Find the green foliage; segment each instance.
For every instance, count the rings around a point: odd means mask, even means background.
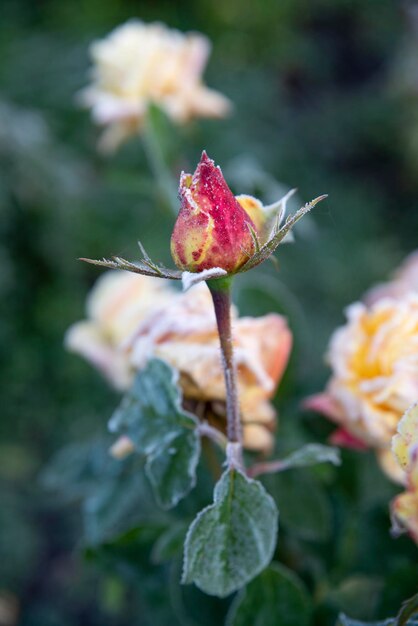
[[[273,500],[265,491],[261,484],[247,478],[239,471],[232,469],[225,471],[215,488],[214,495],[214,503],[199,513],[189,529],[186,539],[184,553],[183,583],[194,583],[205,592],[221,597],[225,597],[241,587],[264,569],[271,559],[275,548],[278,522],[278,513]]]
[[[182,409],[180,391],[176,383],[175,371],[162,361],[154,359],[148,362],[146,367],[137,374],[132,388],[125,396],[109,422],[109,427],[112,432],[127,435],[134,444],[137,451],[146,456],[145,470],[149,478],[158,501],[163,508],[172,508],[194,487],[196,480],[196,468],[200,453],[200,439],[196,430],[197,422],[194,416]]]
[[[153,498],[144,476],[142,462],[133,456],[123,461],[113,459],[109,453],[109,442],[98,439],[84,444],[73,444],[62,450],[52,459],[42,474],[42,481],[45,487],[53,493],[64,503],[79,499],[82,503],[84,527],[84,542],[88,545],[97,545],[115,538],[139,524],[146,521],[160,524],[164,522],[164,516],[153,503]]]
[[[341,465],[340,451],[336,448],[318,444],[307,444],[289,455],[281,461],[281,470],[295,468],[300,468],[327,462],[337,465]]]
[[[404,602],[398,615],[394,626],[406,626],[409,622],[410,618],[418,616],[418,594],[416,594]]]
[[[311,614],[311,603],[307,592],[301,581],[288,569],[276,563],[272,564],[237,595],[229,610],[225,626],[309,626]]]

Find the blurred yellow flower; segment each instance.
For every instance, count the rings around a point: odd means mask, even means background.
[[[410,534],[416,543],[418,543],[418,450],[416,449],[411,461],[411,465],[407,475],[407,490],[395,498],[392,503],[392,512],[394,517]]]
[[[405,414],[399,423],[398,428],[398,434],[393,437],[392,444],[392,449],[401,467],[406,473],[406,492],[399,495],[392,501],[392,513],[395,521],[408,531],[416,543],[418,543],[418,406],[414,405]]]
[[[410,456],[414,446],[418,445],[418,405],[415,404],[408,409],[400,421],[397,428],[397,433],[392,439],[392,450],[401,468],[406,471],[410,464]]]
[[[92,84],[80,93],[81,103],[91,109],[94,122],[107,128],[101,139],[101,148],[105,151],[112,151],[127,138],[141,130],[149,103],[156,103],[175,122],[182,123],[196,117],[224,117],[231,108],[230,102],[225,96],[206,87],[202,81],[202,76],[210,51],[209,39],[198,33],[182,33],[159,23],[146,24],[139,20],[131,20],[112,31],[107,37],[92,44],[91,53],[93,61]]]
[[[368,306],[358,302],[347,309],[348,324],[334,332],[327,357],[333,372],[325,392],[307,400],[307,406],[325,414],[340,425],[345,433],[366,445],[375,448],[383,469],[393,480],[402,481],[403,473],[395,461],[390,448],[391,439],[403,414],[412,403],[418,399],[418,294],[410,293],[398,299],[383,298]]]
[[[65,344],[68,349],[81,355],[92,364],[119,390],[124,390],[130,385],[132,378],[132,369],[128,356],[128,344],[139,323],[160,306],[169,303],[172,297],[172,291],[166,282],[152,278],[139,277],[128,272],[109,271],[102,275],[97,282],[87,301],[87,320],[76,323],[69,328],[65,337]]]
[[[67,331],[66,345],[69,350],[80,354],[100,370],[118,389],[126,389],[131,383],[136,370],[141,369],[150,357],[161,357],[179,371],[184,400],[190,408],[221,428],[225,426],[225,389],[220,357],[219,341],[210,293],[206,286],[201,283],[185,293],[179,293],[162,281],[125,272],[108,272],[99,280],[88,301],[88,320],[76,323]],[[258,318],[238,318],[234,310],[233,317],[233,332],[242,418],[244,426],[244,444],[248,449],[268,451],[272,448],[276,414],[270,402],[287,364],[292,344],[292,335],[283,317],[273,314]],[[122,444],[114,449],[117,456],[130,447]]]

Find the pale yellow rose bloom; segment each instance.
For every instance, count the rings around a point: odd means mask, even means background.
[[[206,407],[213,416],[224,424],[226,395],[215,316],[209,290],[201,283],[185,293],[177,292],[163,281],[129,273],[109,272],[99,280],[88,301],[88,320],[73,325],[67,333],[66,344],[69,349],[82,355],[100,370],[118,389],[127,389],[132,382],[135,372],[143,367],[150,357],[159,357],[178,370],[184,399]],[[239,318],[233,310],[233,338],[238,369],[238,383],[244,434],[244,445],[249,449],[269,451],[273,444],[272,432],[276,423],[276,413],[270,401],[287,364],[292,344],[292,336],[283,317],[273,314],[258,318]],[[114,456],[124,456],[131,448],[122,440],[113,449]]]
[[[75,323],[68,330],[65,337],[65,344],[68,350],[81,355],[101,372],[117,389],[124,390],[131,384],[133,369],[129,358],[127,346],[140,321],[146,318],[152,311],[165,304],[171,302],[173,291],[166,282],[158,279],[139,276],[132,273],[120,271],[110,271],[103,274],[96,283],[87,301],[87,320]]]
[[[93,61],[92,84],[81,92],[80,99],[83,104],[91,109],[94,122],[107,128],[101,140],[101,148],[106,151],[114,150],[121,142],[141,130],[149,103],[156,103],[175,123],[184,123],[195,117],[223,117],[230,111],[230,102],[225,96],[206,87],[201,80],[210,52],[210,44],[207,38],[197,33],[184,34],[159,23],[146,24],[139,20],[131,20],[115,29],[105,38],[92,44],[90,51]]]
[[[407,475],[407,491],[401,494],[394,499],[392,503],[392,511],[395,518],[410,534],[416,543],[418,543],[418,454],[416,453],[413,458],[410,469]]]
[[[411,452],[418,443],[418,405],[415,404],[408,409],[400,421],[397,428],[397,433],[392,439],[392,450],[400,466],[403,470],[407,471],[411,461]]]
[[[347,309],[347,324],[335,332],[331,340],[328,361],[332,369],[332,375],[325,392],[309,400],[307,404],[325,414],[335,421],[347,432],[368,446],[375,448],[383,469],[395,480],[402,481],[403,474],[390,451],[391,439],[403,414],[418,397],[418,294],[409,293],[397,299],[381,298],[369,306],[358,302]]]
[[[418,406],[414,404],[405,414],[399,423],[398,428],[398,433],[393,437],[392,444],[392,450],[399,463],[400,467],[405,471],[406,479],[406,491],[395,498],[392,502],[392,513],[396,521],[403,528],[407,530],[416,543],[418,543]]]

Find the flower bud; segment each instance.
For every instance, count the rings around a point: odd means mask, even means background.
[[[250,217],[234,196],[228,186],[219,167],[204,152],[194,174],[182,174],[179,191],[181,202],[181,207],[171,239],[171,250],[174,261],[180,269],[195,272],[216,268],[221,268],[228,272],[233,272],[239,269],[254,252],[255,245],[251,231],[255,232],[255,226]]]

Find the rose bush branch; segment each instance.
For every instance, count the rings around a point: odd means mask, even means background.
[[[178,202],[176,188],[174,180],[169,168],[162,148],[162,144],[158,124],[158,119],[161,114],[157,107],[149,105],[147,110],[141,135],[145,154],[151,171],[157,182],[168,209],[176,216],[178,209]]]
[[[214,489],[213,503],[201,511],[190,526],[184,545],[183,583],[194,583],[207,593],[223,597],[242,587],[264,569],[272,559],[277,541],[278,515],[276,504],[260,482],[253,480],[249,474],[257,475],[262,468],[254,468],[247,474],[243,460],[243,442],[231,319],[231,287],[234,276],[254,267],[270,257],[298,220],[326,196],[321,196],[303,207],[282,224],[289,195],[267,207],[251,196],[234,196],[219,169],[204,151],[194,175],[183,173],[180,179],[179,195],[181,204],[171,239],[171,251],[177,270],[168,269],[154,262],[140,245],[142,259],[135,264],[118,257],[101,261],[85,260],[98,265],[171,280],[182,280],[185,290],[199,282],[205,281],[211,293],[218,331],[226,393],[227,438],[208,425],[201,424],[196,416],[183,409],[175,371],[170,374],[164,361],[152,360],[137,375],[134,386],[125,397],[110,423],[112,431],[129,437],[138,452],[146,456],[145,469],[160,505],[171,508],[192,489],[196,482],[196,469],[200,453],[200,437],[207,436],[225,448],[226,468]],[[305,465],[315,461],[296,461],[295,465]]]
[[[184,173],[180,177],[179,195],[181,206],[171,239],[171,252],[178,270],[169,269],[153,262],[140,243],[142,259],[134,263],[118,257],[100,260],[82,259],[86,262],[114,269],[120,269],[149,276],[174,280],[182,280],[185,288],[204,280],[211,291],[218,327],[226,388],[228,435],[227,457],[230,464],[242,468],[242,429],[240,416],[230,317],[232,280],[235,275],[253,268],[270,257],[299,219],[327,196],[321,196],[304,206],[282,223],[291,191],[273,205],[265,206],[256,198],[246,195],[234,196],[228,186],[219,167],[203,151],[201,159],[193,175]]]
[[[293,468],[299,468],[326,462],[336,465],[340,465],[341,461],[339,449],[321,444],[307,444],[289,455],[283,459],[278,459],[271,461],[257,463],[251,466],[247,470],[247,475],[252,478],[265,474],[269,474],[281,472]]]
[[[199,424],[198,428],[198,432],[201,437],[206,437],[212,441],[222,449],[225,450],[227,445],[227,439],[223,433],[219,429],[215,428],[205,421],[204,421]]]
[[[237,383],[237,370],[233,347],[231,321],[231,279],[217,279],[207,283],[212,296],[219,335],[226,391],[227,433],[228,444],[226,449],[228,465],[243,469],[242,452],[242,432]]]

